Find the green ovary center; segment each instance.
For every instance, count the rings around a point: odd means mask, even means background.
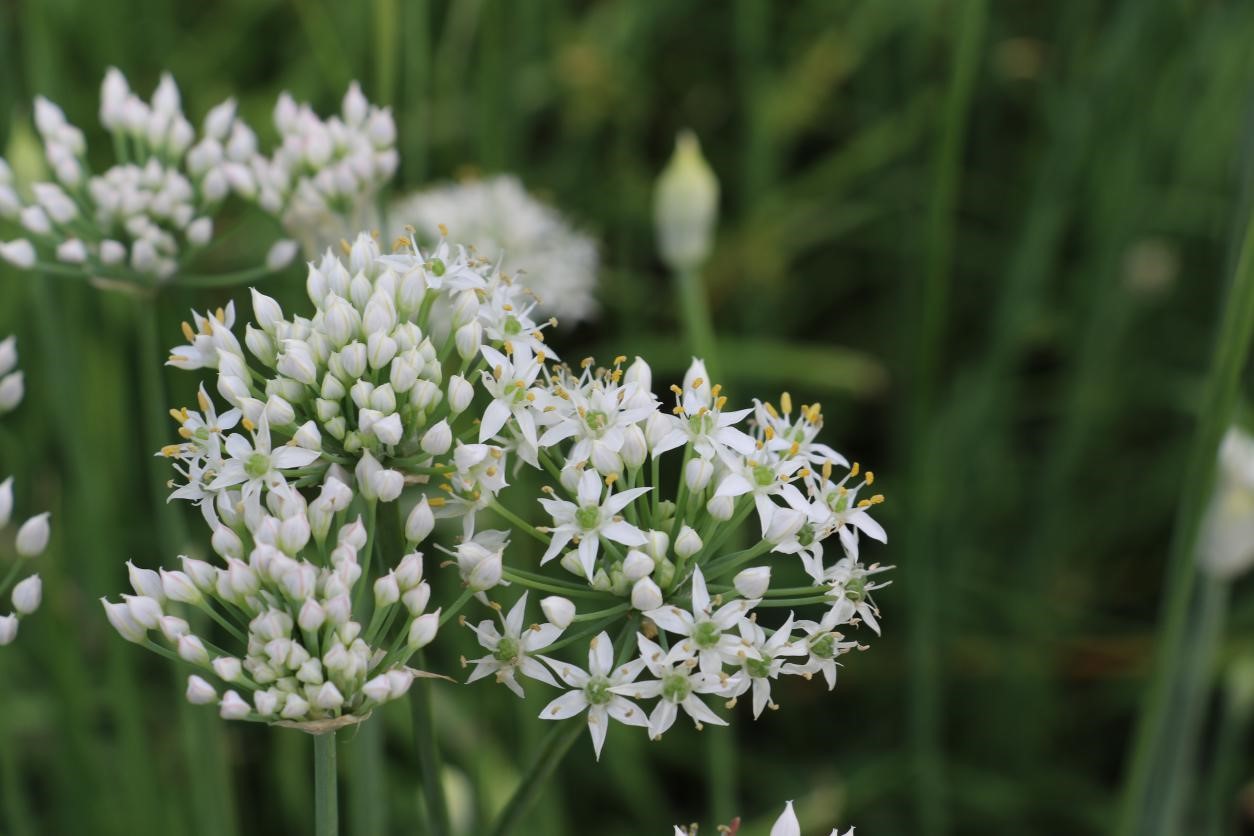
[[[245,459],[244,469],[248,477],[256,479],[264,476],[270,471],[270,459],[266,454],[258,452],[254,452]]]
[[[771,468],[765,465],[755,465],[752,471],[755,483],[759,486],[764,487],[771,485],[775,480],[775,473]]]
[[[815,532],[813,526],[808,522],[802,526],[797,536],[799,543],[804,547],[808,547],[814,543],[815,539]]]
[[[604,705],[610,702],[613,695],[610,690],[611,686],[610,681],[605,677],[598,676],[589,680],[584,689],[585,697],[590,705]]]
[[[751,677],[756,678],[768,678],[770,674],[770,670],[771,664],[769,660],[748,658],[744,662],[744,667]]]
[[[692,640],[699,647],[703,649],[712,649],[717,645],[722,634],[721,629],[714,622],[706,620],[698,623],[694,627],[692,634]]]
[[[522,332],[522,326],[518,319],[513,314],[506,317],[503,328],[504,332],[507,336],[519,336]]]
[[[519,647],[517,640],[507,636],[501,638],[496,648],[493,652],[493,657],[498,661],[504,663],[508,663],[513,661],[518,657]]]
[[[600,522],[600,508],[593,506],[579,508],[575,514],[575,519],[578,525],[585,531],[589,531],[597,528]]]
[[[694,415],[690,419],[690,427],[695,434],[709,434],[714,428],[714,424],[713,417],[708,413]]]
[[[826,500],[828,506],[834,513],[840,513],[847,509],[848,505],[848,493],[836,492],[828,493]]]
[[[587,426],[594,431],[600,431],[605,429],[608,424],[608,417],[605,413],[598,411],[592,411],[587,414],[586,419]]]
[[[814,655],[821,658],[828,659],[833,658],[836,654],[836,645],[834,636],[829,632],[813,644],[810,648],[810,652]]]
[[[692,694],[692,687],[687,677],[681,674],[673,673],[662,677],[662,697],[673,702],[681,702]]]
[[[427,262],[426,266],[436,277],[444,276],[446,269],[444,262],[440,259],[433,259]]]
[[[863,600],[866,594],[865,585],[865,580],[861,578],[852,578],[844,585],[844,594],[847,599],[854,602],[859,602]]]

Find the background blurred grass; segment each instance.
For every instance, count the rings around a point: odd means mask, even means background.
[[[532,2],[173,2],[44,0],[0,4],[0,137],[28,134],[30,97],[47,94],[92,136],[102,71],[116,64],[145,92],[170,68],[193,118],[229,94],[265,136],[273,97],[284,88],[330,112],[352,77],[397,111],[405,187],[470,171],[515,171],[603,241],[603,319],[560,336],[565,355],[646,353],[663,376],[686,364],[668,278],[653,254],[650,189],[679,127],[694,127],[723,185],[722,229],[707,280],[734,396],[771,396],[782,387],[826,405],[829,442],[875,467],[884,491],[896,583],[878,595],[887,633],[851,658],[834,696],[815,684],[785,683],[779,712],[735,723],[736,761],[711,770],[705,734],[677,730],[658,745],[616,730],[598,768],[581,742],[532,817],[529,833],[665,833],[672,822],[711,819],[710,801],[764,824],[793,796],[806,824],[857,823],[862,833],[1082,833],[1109,830],[1150,658],[1172,512],[1183,490],[1181,471],[1223,290],[1250,205],[1254,5],[1238,0],[1065,0],[1044,4],[831,0]],[[32,833],[270,833],[305,829],[309,810],[308,742],[296,735],[188,719],[169,667],[110,635],[94,598],[124,585],[123,559],[151,567],[174,559],[159,544],[180,513],[148,493],[149,422],[167,406],[144,401],[135,364],[143,345],[136,302],[9,272],[0,283],[0,332],[19,334],[30,394],[0,434],[0,469],[18,476],[24,510],[53,509],[57,540],[44,565],[49,603],[0,657],[7,759],[21,766],[2,807],[24,806]],[[454,768],[452,806],[475,823],[503,801],[539,736],[540,689],[523,705],[498,689],[437,686],[437,719]],[[1233,832],[1251,765],[1240,704],[1207,726],[1198,767],[1205,804],[1191,814]],[[415,757],[399,733],[388,738],[390,817],[398,832],[419,801]],[[1254,598],[1238,584],[1214,682],[1216,707],[1226,703],[1219,674],[1250,652]],[[226,291],[162,296],[158,345],[173,345],[186,307],[222,304]],[[226,753],[239,819],[208,778],[207,738]],[[270,227],[208,257],[227,269],[257,259]],[[299,270],[266,286],[282,299],[301,296]],[[80,382],[72,391],[53,392],[54,363]],[[178,403],[191,396],[191,375],[169,378]],[[78,431],[75,450],[54,443],[63,421]],[[457,647],[430,662],[453,673]],[[385,717],[398,730],[410,722],[403,706]],[[706,779],[734,774],[721,798]]]

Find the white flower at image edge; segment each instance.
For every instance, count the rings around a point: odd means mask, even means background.
[[[784,811],[772,826],[769,836],[801,836],[800,824],[793,809],[793,802],[788,800]],[[828,836],[842,836],[836,828],[833,828]],[[854,836],[854,828],[851,827],[843,836]]]
[[[546,657],[541,657],[572,690],[550,702],[539,715],[543,720],[559,720],[571,717],[587,709],[588,715],[587,721],[597,759],[600,755],[611,718],[628,725],[648,727],[648,719],[644,711],[629,700],[614,692],[614,688],[632,683],[644,668],[644,661],[638,658],[614,669],[613,646],[608,634],[603,631],[590,641],[589,666],[587,672],[568,663]]]

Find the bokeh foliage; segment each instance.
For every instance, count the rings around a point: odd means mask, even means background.
[[[680,729],[658,744],[615,731],[599,768],[579,744],[532,815],[529,833],[666,833],[671,823],[744,813],[757,834],[788,797],[813,828],[851,821],[865,833],[1102,833],[1114,820],[1133,724],[1148,674],[1173,510],[1183,492],[1182,469],[1221,303],[1249,211],[1254,119],[1254,5],[1240,0],[1062,0],[1046,3],[695,0],[330,2],[13,0],[0,6],[0,133],[14,158],[31,142],[29,100],[41,92],[93,134],[99,81],[116,64],[144,91],[171,69],[194,116],[229,94],[264,135],[273,98],[283,88],[330,111],[351,78],[397,110],[404,187],[475,172],[515,171],[603,241],[603,318],[557,337],[565,355],[645,353],[663,379],[687,365],[669,277],[654,256],[650,190],[678,129],[693,127],[723,184],[722,225],[706,278],[730,389],[736,397],[792,395],[824,402],[830,443],[877,469],[897,582],[879,595],[886,635],[848,660],[836,692],[785,682],[780,711],[734,725],[736,745]],[[44,567],[49,603],[0,657],[4,763],[19,765],[0,807],[22,807],[33,833],[260,833],[307,830],[310,806],[309,743],[297,735],[209,722],[210,739],[229,762],[234,808],[205,781],[195,728],[170,670],[112,636],[94,599],[123,587],[125,558],[150,567],[174,559],[158,545],[191,521],[149,489],[153,426],[167,406],[144,398],[136,363],[159,363],[188,306],[219,305],[243,290],[163,294],[155,343],[142,327],[150,303],[3,270],[0,332],[19,334],[29,398],[0,434],[0,471],[16,474],[29,510],[51,508],[57,534]],[[450,797],[472,832],[502,802],[539,739],[540,688],[523,705],[501,689],[436,685],[436,719],[451,762]],[[1239,788],[1252,776],[1242,705],[1215,712],[1199,744],[1199,802],[1189,822],[1234,832]],[[387,714],[389,817],[397,832],[421,802],[404,709]],[[1236,586],[1213,683],[1216,709],[1228,704],[1226,671],[1249,654],[1254,602],[1246,581]],[[258,259],[271,228],[238,207],[230,246],[213,250],[208,266],[229,269]],[[266,285],[283,301],[301,298],[299,269]],[[191,397],[191,375],[168,376],[177,403]],[[458,649],[443,649],[429,664],[455,674]]]

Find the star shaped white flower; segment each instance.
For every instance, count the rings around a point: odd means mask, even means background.
[[[830,466],[824,466],[820,474],[809,477],[811,494],[818,500],[809,505],[808,517],[816,530],[828,533],[836,532],[847,555],[856,559],[858,555],[858,536],[860,532],[882,543],[887,543],[887,534],[881,525],[870,516],[870,509],[884,501],[883,497],[877,494],[868,499],[858,500],[857,493],[863,487],[873,485],[874,475],[868,471],[861,482],[850,488],[845,485],[860,474],[860,467],[856,462],[846,475],[838,482],[832,482],[829,477],[831,472]]]
[[[497,435],[512,417],[521,435],[518,451],[521,457],[535,468],[539,466],[536,454],[538,438],[533,404],[541,392],[533,386],[543,365],[526,345],[515,345],[512,360],[490,346],[483,346],[480,350],[490,367],[482,375],[485,388],[494,398],[486,409],[480,425],[479,442],[485,442]]]
[[[833,607],[828,610],[819,622],[804,620],[796,622],[796,627],[805,634],[805,638],[796,643],[809,655],[803,663],[788,663],[783,666],[782,673],[808,676],[817,671],[822,673],[830,689],[834,689],[837,679],[837,657],[858,647],[858,642],[843,641],[843,635],[835,630],[839,623],[840,609]]]
[[[887,586],[889,582],[877,583],[869,582],[868,578],[892,568],[875,564],[865,568],[850,556],[839,561],[828,570],[824,577],[825,582],[831,587],[827,595],[832,600],[837,624],[848,623],[857,614],[878,636],[880,632],[877,620],[878,610],[870,596],[871,591]]]
[[[507,344],[515,349],[524,348],[535,354],[543,353],[551,359],[557,359],[556,354],[547,347],[543,338],[543,328],[551,322],[537,324],[530,315],[536,306],[536,301],[524,302],[517,286],[500,280],[484,297],[479,305],[478,319],[482,326],[485,337],[492,341]]]
[[[595,465],[608,458],[616,461],[624,443],[626,429],[644,420],[657,411],[658,405],[651,392],[645,391],[635,383],[620,383],[621,372],[617,367],[612,371],[596,375],[587,367],[578,379],[568,372],[557,376],[549,383],[553,395],[541,420],[551,426],[539,437],[540,448],[548,448],[570,438],[576,439],[566,455],[568,461],[589,461]]]
[[[822,415],[818,404],[803,406],[793,420],[791,397],[785,392],[781,398],[782,416],[772,404],[755,400],[754,414],[764,448],[769,452],[787,458],[799,458],[811,467],[817,469],[828,463],[835,466],[848,467],[847,459],[829,446],[815,441],[822,428]]]
[[[614,719],[627,725],[648,727],[648,719],[643,710],[630,700],[614,692],[613,688],[632,683],[644,668],[644,661],[638,658],[614,669],[613,646],[607,633],[603,631],[590,641],[589,664],[587,672],[568,663],[546,657],[541,657],[572,690],[550,702],[539,715],[543,719],[559,720],[574,716],[584,710],[588,710],[587,720],[597,760],[600,755],[608,729],[609,720]]]
[[[759,453],[745,457],[725,457],[724,462],[729,471],[719,484],[715,495],[735,498],[748,494],[752,496],[758,514],[761,530],[765,533],[778,506],[770,498],[779,497],[796,511],[808,512],[811,508],[803,494],[791,482],[803,465],[800,459],[789,459],[773,461],[767,456]]]
[[[698,658],[701,671],[708,674],[719,674],[724,664],[740,664],[742,653],[754,653],[742,637],[732,632],[761,599],[736,599],[713,610],[701,569],[697,567],[692,571],[692,612],[685,611],[674,605],[667,605],[643,613],[668,632],[685,637],[678,646]]]
[[[770,698],[771,690],[771,680],[777,678],[784,667],[786,657],[804,654],[806,650],[792,642],[793,616],[791,612],[785,623],[769,638],[762,627],[747,620],[741,620],[739,629],[742,639],[756,652],[752,654],[746,653],[741,661],[741,669],[731,676],[721,695],[734,699],[752,688],[752,703],[754,718],[758,718],[767,706],[776,707]]]
[[[549,623],[524,627],[525,610],[528,593],[524,592],[502,621],[504,632],[499,632],[491,620],[485,620],[471,627],[483,647],[491,652],[475,661],[475,667],[466,683],[473,682],[492,674],[520,698],[524,696],[523,689],[516,679],[516,673],[521,672],[531,678],[556,687],[557,683],[545,667],[533,658],[533,654],[553,643],[564,631]]]
[[[578,538],[578,556],[589,582],[593,578],[595,561],[599,551],[600,537],[631,547],[643,546],[648,538],[640,529],[616,516],[630,503],[649,491],[649,487],[635,488],[615,493],[608,488],[602,501],[602,482],[594,470],[585,470],[580,476],[576,492],[577,503],[564,500],[542,498],[538,500],[554,520],[549,547],[541,559],[542,564],[554,559],[573,540]]]
[[[728,412],[722,411],[726,401],[719,385],[711,386],[703,361],[695,358],[685,376],[683,387],[672,387],[678,401],[675,412],[678,417],[670,431],[654,446],[653,454],[658,455],[686,444],[691,444],[698,455],[704,458],[710,458],[717,454],[721,457],[733,454],[750,455],[757,448],[754,439],[734,426],[752,412],[752,408]]]
[[[256,502],[263,488],[273,488],[287,483],[281,471],[307,466],[319,458],[320,452],[288,444],[272,449],[268,420],[263,412],[251,442],[241,434],[236,433],[227,438],[225,446],[229,457],[223,463],[221,472],[208,487],[213,492],[240,485],[245,501]]]
[[[718,675],[693,671],[697,664],[685,643],[676,644],[669,653],[640,633],[637,637],[642,662],[657,679],[617,686],[612,689],[615,693],[639,699],[661,697],[650,716],[648,730],[651,738],[658,739],[672,726],[681,707],[694,721],[699,730],[703,724],[726,725],[697,695],[717,693],[723,684]]]

